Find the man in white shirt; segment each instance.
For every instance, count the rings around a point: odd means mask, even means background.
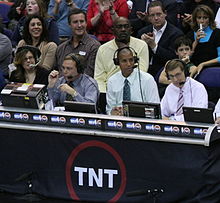
[[[115,64],[120,66],[120,71],[111,76],[108,81],[107,86],[107,106],[106,108],[107,114],[118,115],[123,115],[122,108],[122,101],[125,100],[145,102],[149,102],[158,103],[160,102],[156,83],[153,77],[149,74],[140,70],[139,68],[138,59],[136,54],[132,48],[128,47],[122,47],[116,51],[114,61]],[[129,96],[125,96],[125,92],[129,92]],[[126,82],[129,83],[126,90]]]
[[[165,71],[171,83],[166,89],[164,96],[161,101],[161,109],[162,115],[164,118],[168,118],[172,120],[184,121],[184,118],[182,108],[184,106],[190,107],[207,108],[208,106],[208,97],[207,92],[204,86],[199,82],[189,77],[187,77],[187,74],[185,70],[185,63],[179,59],[174,59],[169,61],[168,61],[166,65],[165,66]]]

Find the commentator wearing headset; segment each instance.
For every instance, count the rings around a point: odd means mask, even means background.
[[[53,101],[53,106],[63,106],[65,100],[70,100],[79,102],[96,103],[98,99],[99,94],[97,82],[92,78],[84,73],[84,57],[78,54],[71,53],[65,57],[61,68],[63,77],[59,77],[59,71],[54,70],[49,74],[48,81],[48,91],[49,99]]]
[[[118,115],[123,115],[122,106],[122,100],[133,101],[148,102],[159,103],[160,101],[157,86],[155,81],[153,77],[149,74],[140,70],[139,67],[137,54],[136,54],[135,50],[130,47],[122,47],[117,50],[114,54],[114,59],[113,57],[114,64],[120,66],[120,71],[111,76],[108,80],[107,85],[107,104],[106,108],[107,114]]]
[[[178,59],[174,59],[167,62],[165,66],[165,70],[167,77],[171,82],[167,88],[163,97],[161,101],[161,109],[162,115],[164,119],[169,119],[173,120],[184,121],[183,112],[182,106],[190,107],[207,108],[208,106],[208,97],[207,92],[205,88],[202,84],[195,80],[187,76],[189,75],[186,70],[186,64],[182,60]]]
[[[48,83],[48,76],[50,72],[51,71],[47,70],[39,65],[41,61],[41,53],[39,49],[33,46],[28,45],[24,45],[26,46],[19,47],[16,52],[13,64],[15,64],[14,65],[13,69],[15,68],[15,70],[11,70],[12,71],[10,75],[9,80],[11,82],[19,82],[24,83],[39,84],[43,84],[47,85]]]

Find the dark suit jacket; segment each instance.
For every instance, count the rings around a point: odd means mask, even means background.
[[[129,15],[129,21],[130,21],[134,31],[133,36],[136,36],[138,30],[139,30],[145,26],[150,24],[151,23],[147,22],[141,20],[137,17],[136,12],[139,11],[145,12],[146,10],[146,2],[149,0],[132,0],[133,4],[133,6],[130,14]],[[175,6],[176,5],[175,0],[161,0],[164,6],[167,11],[167,20],[172,23],[174,24],[176,23],[176,19]]]
[[[149,46],[150,61],[153,56],[153,60],[152,65],[150,65],[148,72],[154,76],[156,76],[157,72],[164,66],[167,61],[171,59],[176,58],[175,50],[174,46],[174,42],[176,38],[184,34],[183,33],[180,29],[179,29],[170,23],[168,22],[163,34],[162,35],[158,43],[158,46],[155,55]],[[153,25],[148,25],[140,30],[138,33],[138,37],[140,38],[143,33],[153,32]]]

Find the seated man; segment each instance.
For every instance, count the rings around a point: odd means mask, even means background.
[[[125,100],[130,101],[128,100],[134,101],[149,102],[158,103],[160,102],[156,83],[154,79],[151,75],[136,68],[135,63],[138,63],[138,58],[133,49],[129,47],[122,47],[117,50],[116,54],[117,58],[114,58],[114,64],[120,66],[120,71],[111,76],[108,81],[107,86],[107,106],[106,108],[107,114],[118,115],[123,115],[122,106],[122,101]]]
[[[92,103],[96,103],[98,99],[99,93],[97,82],[89,76],[83,73],[84,69],[84,57],[80,55],[76,54],[68,54],[64,59],[62,66],[62,74],[63,76],[59,78],[59,72],[55,70],[51,72],[48,78],[48,93],[49,97],[52,101],[54,106],[63,106],[65,100],[70,100],[74,101]]]
[[[205,88],[202,84],[195,80],[189,77],[186,77],[187,74],[185,70],[186,70],[186,64],[182,61],[178,59],[175,59],[168,61],[166,65],[165,66],[165,71],[170,81],[171,79],[171,83],[166,89],[165,94],[162,99],[161,102],[161,109],[162,115],[165,119],[168,118],[174,120],[182,121],[184,120],[182,107],[185,106],[190,107],[207,108],[208,106],[208,96]]]

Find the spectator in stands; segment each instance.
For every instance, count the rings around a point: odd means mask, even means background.
[[[84,56],[86,60],[86,64],[85,73],[93,78],[94,74],[95,59],[98,48],[101,44],[96,40],[90,37],[86,31],[87,24],[86,19],[86,15],[84,11],[80,9],[76,8],[70,11],[68,18],[70,28],[71,26],[72,32],[73,37],[60,45],[59,46],[56,53],[56,59],[55,66],[54,66],[56,70],[60,70],[65,56],[71,53],[76,53]]]
[[[26,15],[26,1],[28,0],[16,0],[14,4],[12,5],[8,14],[8,17],[10,20],[8,28],[12,30],[14,30],[16,25],[17,25],[18,21],[24,16]]]
[[[24,26],[24,30],[23,33],[24,39],[19,42],[18,47],[20,47],[26,45],[31,45],[37,47],[38,47],[41,52],[41,60],[39,64],[41,66],[46,69],[50,70],[53,67],[55,59],[55,55],[57,47],[57,45],[53,42],[48,42],[47,38],[48,34],[44,19],[41,17],[37,15],[31,15],[33,16],[29,16]]]
[[[55,70],[51,72],[48,78],[48,91],[49,97],[52,101],[54,106],[63,106],[65,100],[72,100],[80,102],[95,103],[97,102],[99,94],[97,82],[92,78],[84,73],[84,62],[85,58],[81,55],[72,53],[72,54],[67,55],[64,59],[62,66],[62,74],[63,76],[59,78],[59,72]]]
[[[27,46],[20,47],[18,48],[15,56],[14,63],[16,70],[12,71],[11,75],[10,76],[9,81],[14,82],[28,83],[35,84],[43,84],[47,85],[48,81],[48,79],[49,71],[39,66],[38,63],[40,59],[41,54],[39,49],[35,47],[27,45]]]
[[[184,32],[186,33],[190,30],[192,22],[192,14],[195,8],[200,5],[205,5],[211,8],[211,9],[214,13],[214,17],[215,16],[218,10],[219,6],[220,5],[212,0],[185,0],[184,3],[182,14],[183,14],[182,16],[184,28]]]
[[[132,0],[133,4],[132,9],[129,15],[129,20],[133,29],[134,33],[133,31],[132,35],[135,36],[137,35],[137,31],[146,26],[147,25],[151,24],[150,23],[148,19],[147,11],[149,4],[152,0]],[[167,21],[175,25],[177,24],[177,20],[176,18],[178,10],[176,1],[174,0],[161,0],[161,1],[163,4],[167,13]]]
[[[56,21],[51,17],[49,17],[45,9],[45,5],[43,0],[27,0],[26,5],[26,7],[27,15],[21,18],[18,23],[13,34],[12,38],[12,42],[13,46],[16,46],[18,42],[22,39],[23,39],[23,32],[24,26],[27,20],[28,16],[32,15],[36,15],[36,14],[44,18],[48,32],[48,40],[57,43],[55,44],[59,44],[58,29]]]
[[[185,36],[181,36],[176,39],[174,45],[175,43],[175,52],[178,58],[184,62],[186,63],[187,72],[191,75],[188,76],[193,77],[196,73],[197,68],[190,60],[190,58],[192,54],[192,41],[188,38]],[[171,82],[172,81],[167,78],[167,73],[166,75],[165,70],[164,68],[159,77],[159,88],[160,96],[163,96],[165,89]]]
[[[207,108],[208,106],[208,96],[205,88],[202,84],[195,80],[189,77],[185,77],[188,75],[185,70],[186,70],[186,64],[182,61],[178,59],[174,59],[169,61],[168,61],[165,67],[165,71],[167,75],[167,77],[171,80],[171,84],[166,88],[165,94],[161,101],[161,109],[162,115],[164,119],[168,119],[182,121],[184,120],[182,106],[192,107]]]
[[[113,21],[116,20],[117,17],[122,16],[127,18],[129,13],[128,8],[127,1],[125,0],[90,0],[90,1],[87,13],[88,31],[96,36],[97,38],[102,44],[109,41],[113,39],[114,37],[112,30]]]
[[[12,58],[12,45],[10,40],[6,35],[2,34],[3,30],[4,29],[0,29],[0,69],[2,73],[3,73],[6,78],[8,77],[8,66],[11,62]]]
[[[138,36],[148,44],[150,56],[150,63],[149,70],[148,72],[154,76],[156,76],[156,75],[160,69],[164,66],[167,61],[171,59],[176,57],[175,55],[174,42],[176,38],[182,35],[183,35],[182,31],[180,30],[170,23],[166,21],[166,12],[161,2],[159,1],[154,1],[149,4],[148,9],[148,14],[151,25],[149,25],[143,28],[138,32]]]
[[[157,85],[154,79],[151,75],[136,68],[135,64],[138,64],[138,59],[132,48],[128,47],[123,47],[118,49],[116,53],[116,57],[114,60],[115,64],[120,66],[120,71],[111,76],[108,81],[107,86],[107,105],[106,110],[107,114],[118,115],[123,115],[122,106],[122,101],[125,100],[145,102],[149,102],[158,103],[160,102],[158,92]]]
[[[200,73],[202,69],[207,67],[210,66],[218,64],[220,61],[220,30],[216,28],[216,25],[214,19],[214,14],[212,10],[207,6],[203,5],[199,5],[193,12],[192,17],[192,24],[193,22],[192,30],[189,34],[190,39],[193,41],[193,50],[192,61],[197,67],[197,73]]]
[[[50,0],[48,11],[49,15],[54,16],[55,20],[57,21],[59,32],[59,36],[61,41],[64,41],[71,37],[72,33],[72,31],[68,24],[68,14],[71,9],[78,8],[84,11],[86,13],[89,1],[89,0]]]

